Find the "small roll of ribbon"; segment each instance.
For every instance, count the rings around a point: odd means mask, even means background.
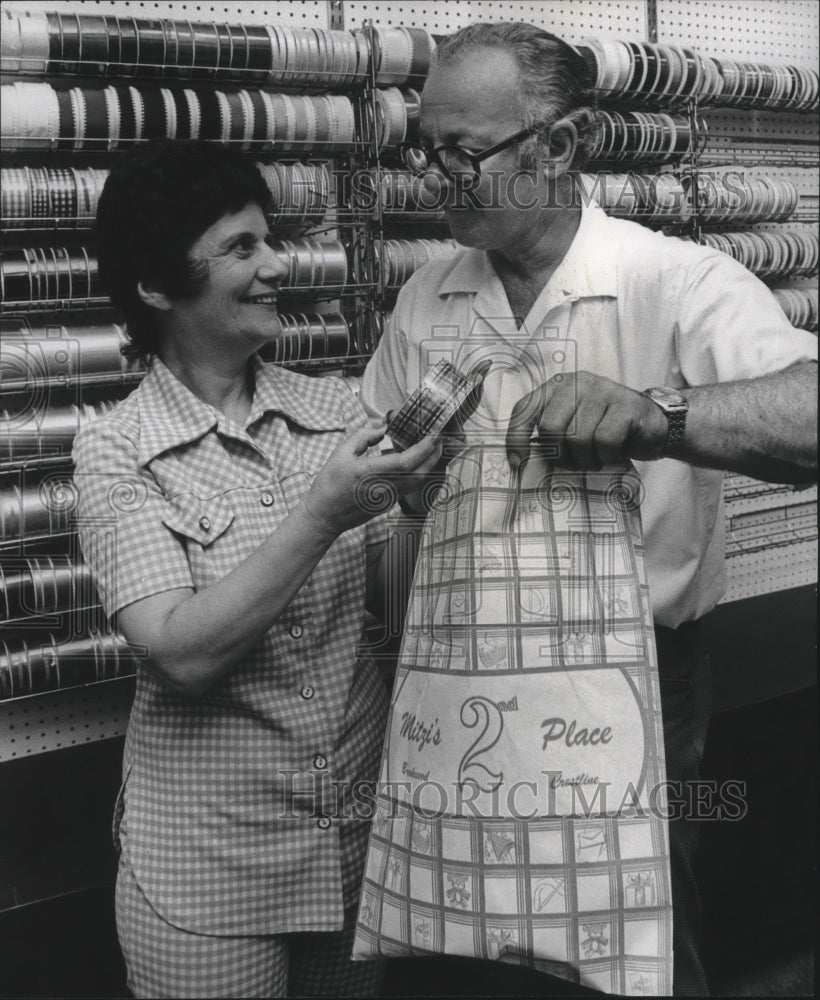
[[[484,380],[491,366],[491,361],[481,362],[466,375],[459,372],[451,363],[442,358],[426,375],[421,385],[388,420],[387,432],[396,450],[403,451],[430,434],[440,435],[455,419],[466,419],[478,404]]]

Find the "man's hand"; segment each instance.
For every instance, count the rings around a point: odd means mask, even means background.
[[[317,525],[318,530],[335,536],[368,520],[392,506],[397,496],[418,490],[441,457],[441,447],[430,435],[403,452],[390,452],[380,455],[369,450],[384,437],[386,427],[359,429],[341,442],[317,476],[305,501],[304,507]]]
[[[513,409],[507,431],[506,446],[509,462],[515,467],[528,459],[533,435],[557,449],[555,460],[558,464],[581,469],[596,469],[628,459],[649,460],[661,458],[668,431],[668,420],[657,405],[637,391],[600,376],[582,371],[574,374],[557,375],[517,402]]]

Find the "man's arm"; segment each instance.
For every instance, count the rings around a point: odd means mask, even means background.
[[[750,380],[684,390],[690,409],[680,458],[692,464],[745,474],[764,481],[799,483],[813,482],[817,474],[818,367],[816,362],[802,362],[780,372]]]
[[[690,464],[745,474],[764,481],[802,483],[814,481],[817,468],[817,363],[801,362],[779,372],[748,380],[681,389],[689,404],[685,436],[674,457]],[[659,407],[637,391],[585,371],[551,380],[520,400],[513,409],[507,436],[507,453],[513,465],[527,458],[533,433],[559,446],[562,462],[582,468],[597,468],[627,459],[652,460],[662,457],[668,428],[667,419]]]

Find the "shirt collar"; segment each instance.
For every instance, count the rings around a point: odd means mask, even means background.
[[[219,424],[220,413],[198,397],[181,382],[159,358],[154,358],[150,370],[140,385],[140,438],[138,464],[145,465],[162,452],[199,439]],[[308,378],[264,362],[256,354],[251,358],[255,380],[254,398],[246,427],[262,417],[266,412],[278,412],[293,422],[311,430],[344,429],[346,425],[342,415],[338,394],[321,379]]]
[[[585,297],[617,296],[617,263],[618,247],[608,226],[608,217],[598,205],[593,202],[582,206],[579,227],[567,252],[550,279],[548,286],[572,299]],[[440,295],[462,292],[475,294],[487,287],[488,282],[498,279],[486,252],[469,247],[458,259],[456,264],[444,280],[439,291]]]
[[[263,361],[255,354],[252,359],[255,379],[255,393],[248,425],[266,412],[275,411],[304,428],[316,431],[345,429],[347,424],[343,415],[339,394],[334,385],[324,378],[305,376]]]

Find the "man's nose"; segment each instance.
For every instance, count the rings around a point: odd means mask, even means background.
[[[421,177],[421,188],[425,204],[444,205],[452,183],[438,164],[431,163]]]

